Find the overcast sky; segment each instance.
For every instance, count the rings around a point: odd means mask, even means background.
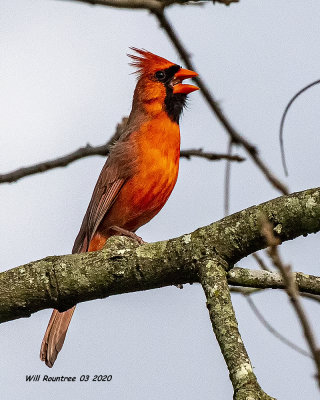
[[[154,18],[144,11],[126,11],[56,0],[0,0],[0,173],[68,153],[87,143],[98,145],[106,142],[123,116],[129,114],[135,82],[126,54],[130,46],[145,48],[174,62],[182,63]],[[45,310],[26,318],[0,325],[2,399],[79,399],[104,397],[111,399],[231,399],[232,391],[227,369],[212,331],[201,287],[195,284],[180,290],[174,287],[117,296],[78,305],[64,346],[53,369],[49,370],[39,359],[39,347],[52,310]],[[242,0],[228,7],[209,3],[202,7],[172,7],[167,13],[192,55],[197,71],[209,86],[233,124],[261,150],[261,156],[293,191],[319,186],[319,109],[320,87],[314,87],[296,102],[289,113],[285,128],[285,143],[290,176],[286,180],[282,173],[278,139],[278,127],[283,109],[293,94],[308,83],[320,78],[320,4],[318,0],[281,2],[274,0]],[[0,230],[1,243],[0,268],[4,270],[50,255],[66,254],[70,252],[104,159],[95,157],[79,161],[66,168],[26,178],[14,184],[1,185]],[[190,232],[223,217],[224,162],[210,162],[203,160],[182,160],[178,182],[172,196],[160,214],[138,232],[148,242],[166,239]],[[256,319],[243,297],[232,295],[240,330],[262,388],[279,399],[318,399],[313,362],[281,344]],[[227,135],[212,115],[199,92],[191,93],[181,124],[182,148],[203,148],[209,151],[225,152],[227,145]],[[239,165],[232,164],[231,193],[231,212],[236,211],[279,196],[249,160]],[[301,346],[305,346],[300,329],[285,294],[274,291],[254,295],[255,302],[273,326]],[[291,263],[295,270],[319,275],[319,235],[313,235],[284,244],[281,250],[284,260]],[[113,374],[112,382],[25,383],[26,374],[79,376],[83,374]],[[320,344],[319,305],[305,302]],[[256,269],[255,261],[248,257],[240,265]]]

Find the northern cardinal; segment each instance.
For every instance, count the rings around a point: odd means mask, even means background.
[[[179,119],[189,93],[199,89],[195,86],[181,83],[185,79],[197,76],[197,74],[150,52],[132,47],[138,55],[129,54],[132,60],[131,65],[137,68],[138,80],[134,93],[131,112],[126,125],[118,141],[113,147],[96,183],[91,199],[73,248],[72,253],[77,253],[101,250],[110,236],[117,234],[133,236],[135,231],[154,217],[166,203],[176,183],[179,168],[180,140]],[[64,342],[67,330],[75,308],[75,306],[65,312],[53,311],[41,345],[40,357],[48,367],[52,367]]]

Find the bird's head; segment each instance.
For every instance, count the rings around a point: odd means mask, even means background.
[[[186,95],[198,89],[197,86],[182,83],[184,79],[192,78],[198,75],[195,71],[184,69],[178,65],[147,51],[131,47],[131,50],[135,51],[139,55],[127,54],[132,60],[131,65],[137,68],[138,79],[133,102],[137,102],[143,105],[145,111],[153,115],[165,111],[171,119],[178,123],[183,108],[186,102]]]

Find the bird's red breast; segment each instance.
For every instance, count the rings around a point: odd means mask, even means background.
[[[178,124],[170,120],[170,118],[163,112],[156,117],[142,124],[139,130],[131,134],[129,141],[134,143],[134,157],[139,160],[135,167],[135,172],[131,178],[127,180],[120,192],[115,202],[102,222],[99,230],[109,236],[108,227],[115,225],[134,232],[138,228],[146,223],[158,213],[165,204],[175,185],[178,176],[180,149],[180,133]]]

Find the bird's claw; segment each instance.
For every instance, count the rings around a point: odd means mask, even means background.
[[[133,232],[130,231],[123,228],[121,228],[117,226],[111,226],[110,229],[119,233],[124,236],[125,236],[129,237],[137,241],[139,245],[142,245],[146,243],[141,237],[137,235]]]

